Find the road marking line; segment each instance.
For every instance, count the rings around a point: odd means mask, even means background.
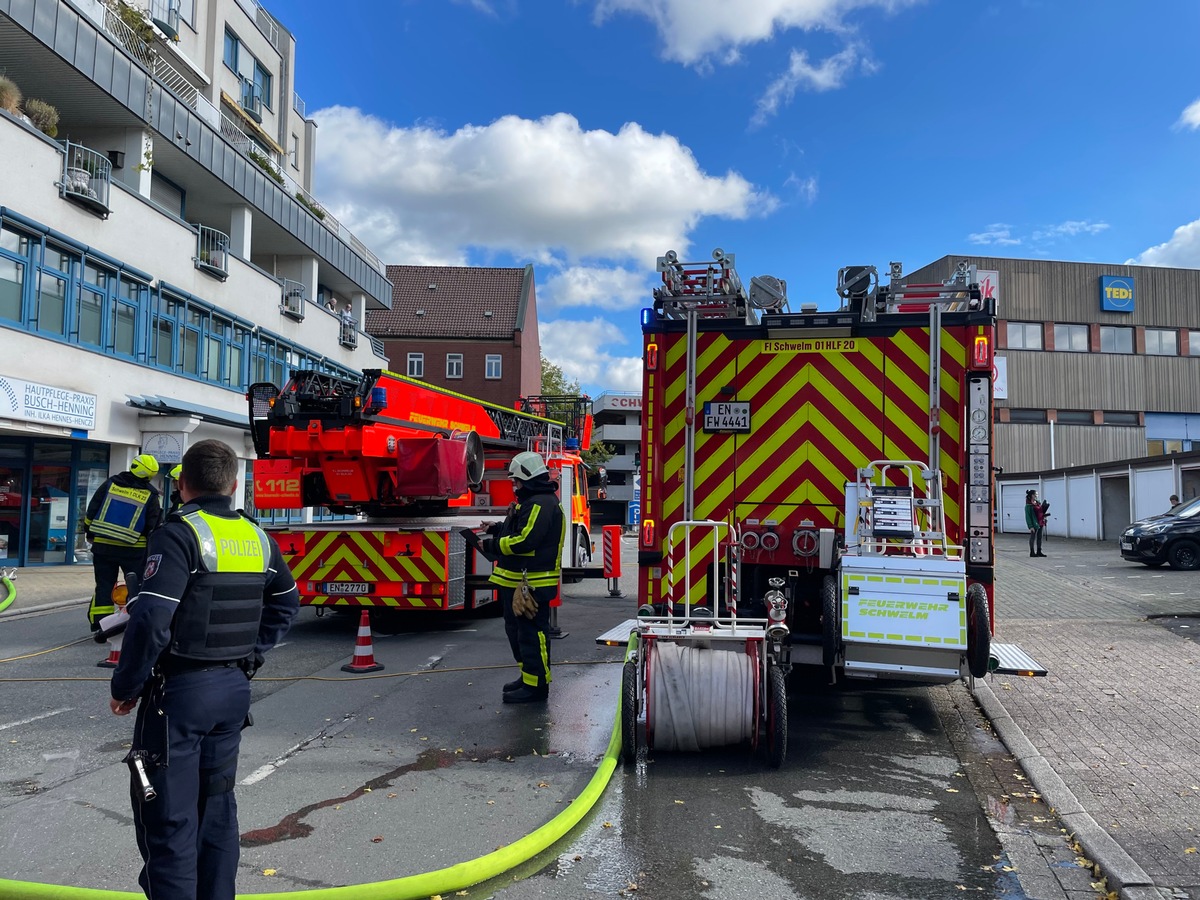
[[[2,730],[27,724],[69,711],[73,711],[73,708],[61,708],[52,711],[7,723],[0,724],[0,730]]]

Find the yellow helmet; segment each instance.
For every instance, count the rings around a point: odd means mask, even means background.
[[[157,460],[152,456],[148,454],[140,454],[135,458],[130,466],[130,472],[137,477],[148,480],[157,474],[159,470],[159,466]]]
[[[182,464],[177,464],[169,470],[169,475],[171,479],[177,481],[180,477],[182,470]]]

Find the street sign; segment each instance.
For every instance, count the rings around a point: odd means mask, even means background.
[[[627,525],[633,527],[638,527],[640,524],[640,503],[636,502],[629,502],[627,509]]]

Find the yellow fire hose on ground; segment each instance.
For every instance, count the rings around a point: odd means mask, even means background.
[[[17,594],[17,590],[14,582],[15,570],[11,569],[0,570],[0,587],[3,591],[3,595],[0,599],[0,612],[2,612],[15,601]]]
[[[550,847],[575,827],[600,799],[619,760],[621,749],[621,700],[619,698],[608,748],[595,773],[579,796],[559,814],[529,834],[510,844],[481,857],[438,870],[380,882],[289,892],[238,894],[239,900],[267,900],[271,898],[300,898],[304,900],[425,900],[435,895],[447,895],[493,878],[527,861]],[[127,900],[142,897],[141,893],[75,887],[0,879],[0,900]],[[626,653],[626,660],[637,641],[637,634],[631,634]]]

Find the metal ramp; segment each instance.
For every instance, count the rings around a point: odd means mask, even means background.
[[[637,627],[638,620],[634,617],[624,621],[613,628],[596,637],[597,645],[612,646],[626,646],[630,636]]]
[[[991,642],[988,674],[1028,676],[1035,677],[1047,675],[1047,670],[1031,657],[1016,644]]]

